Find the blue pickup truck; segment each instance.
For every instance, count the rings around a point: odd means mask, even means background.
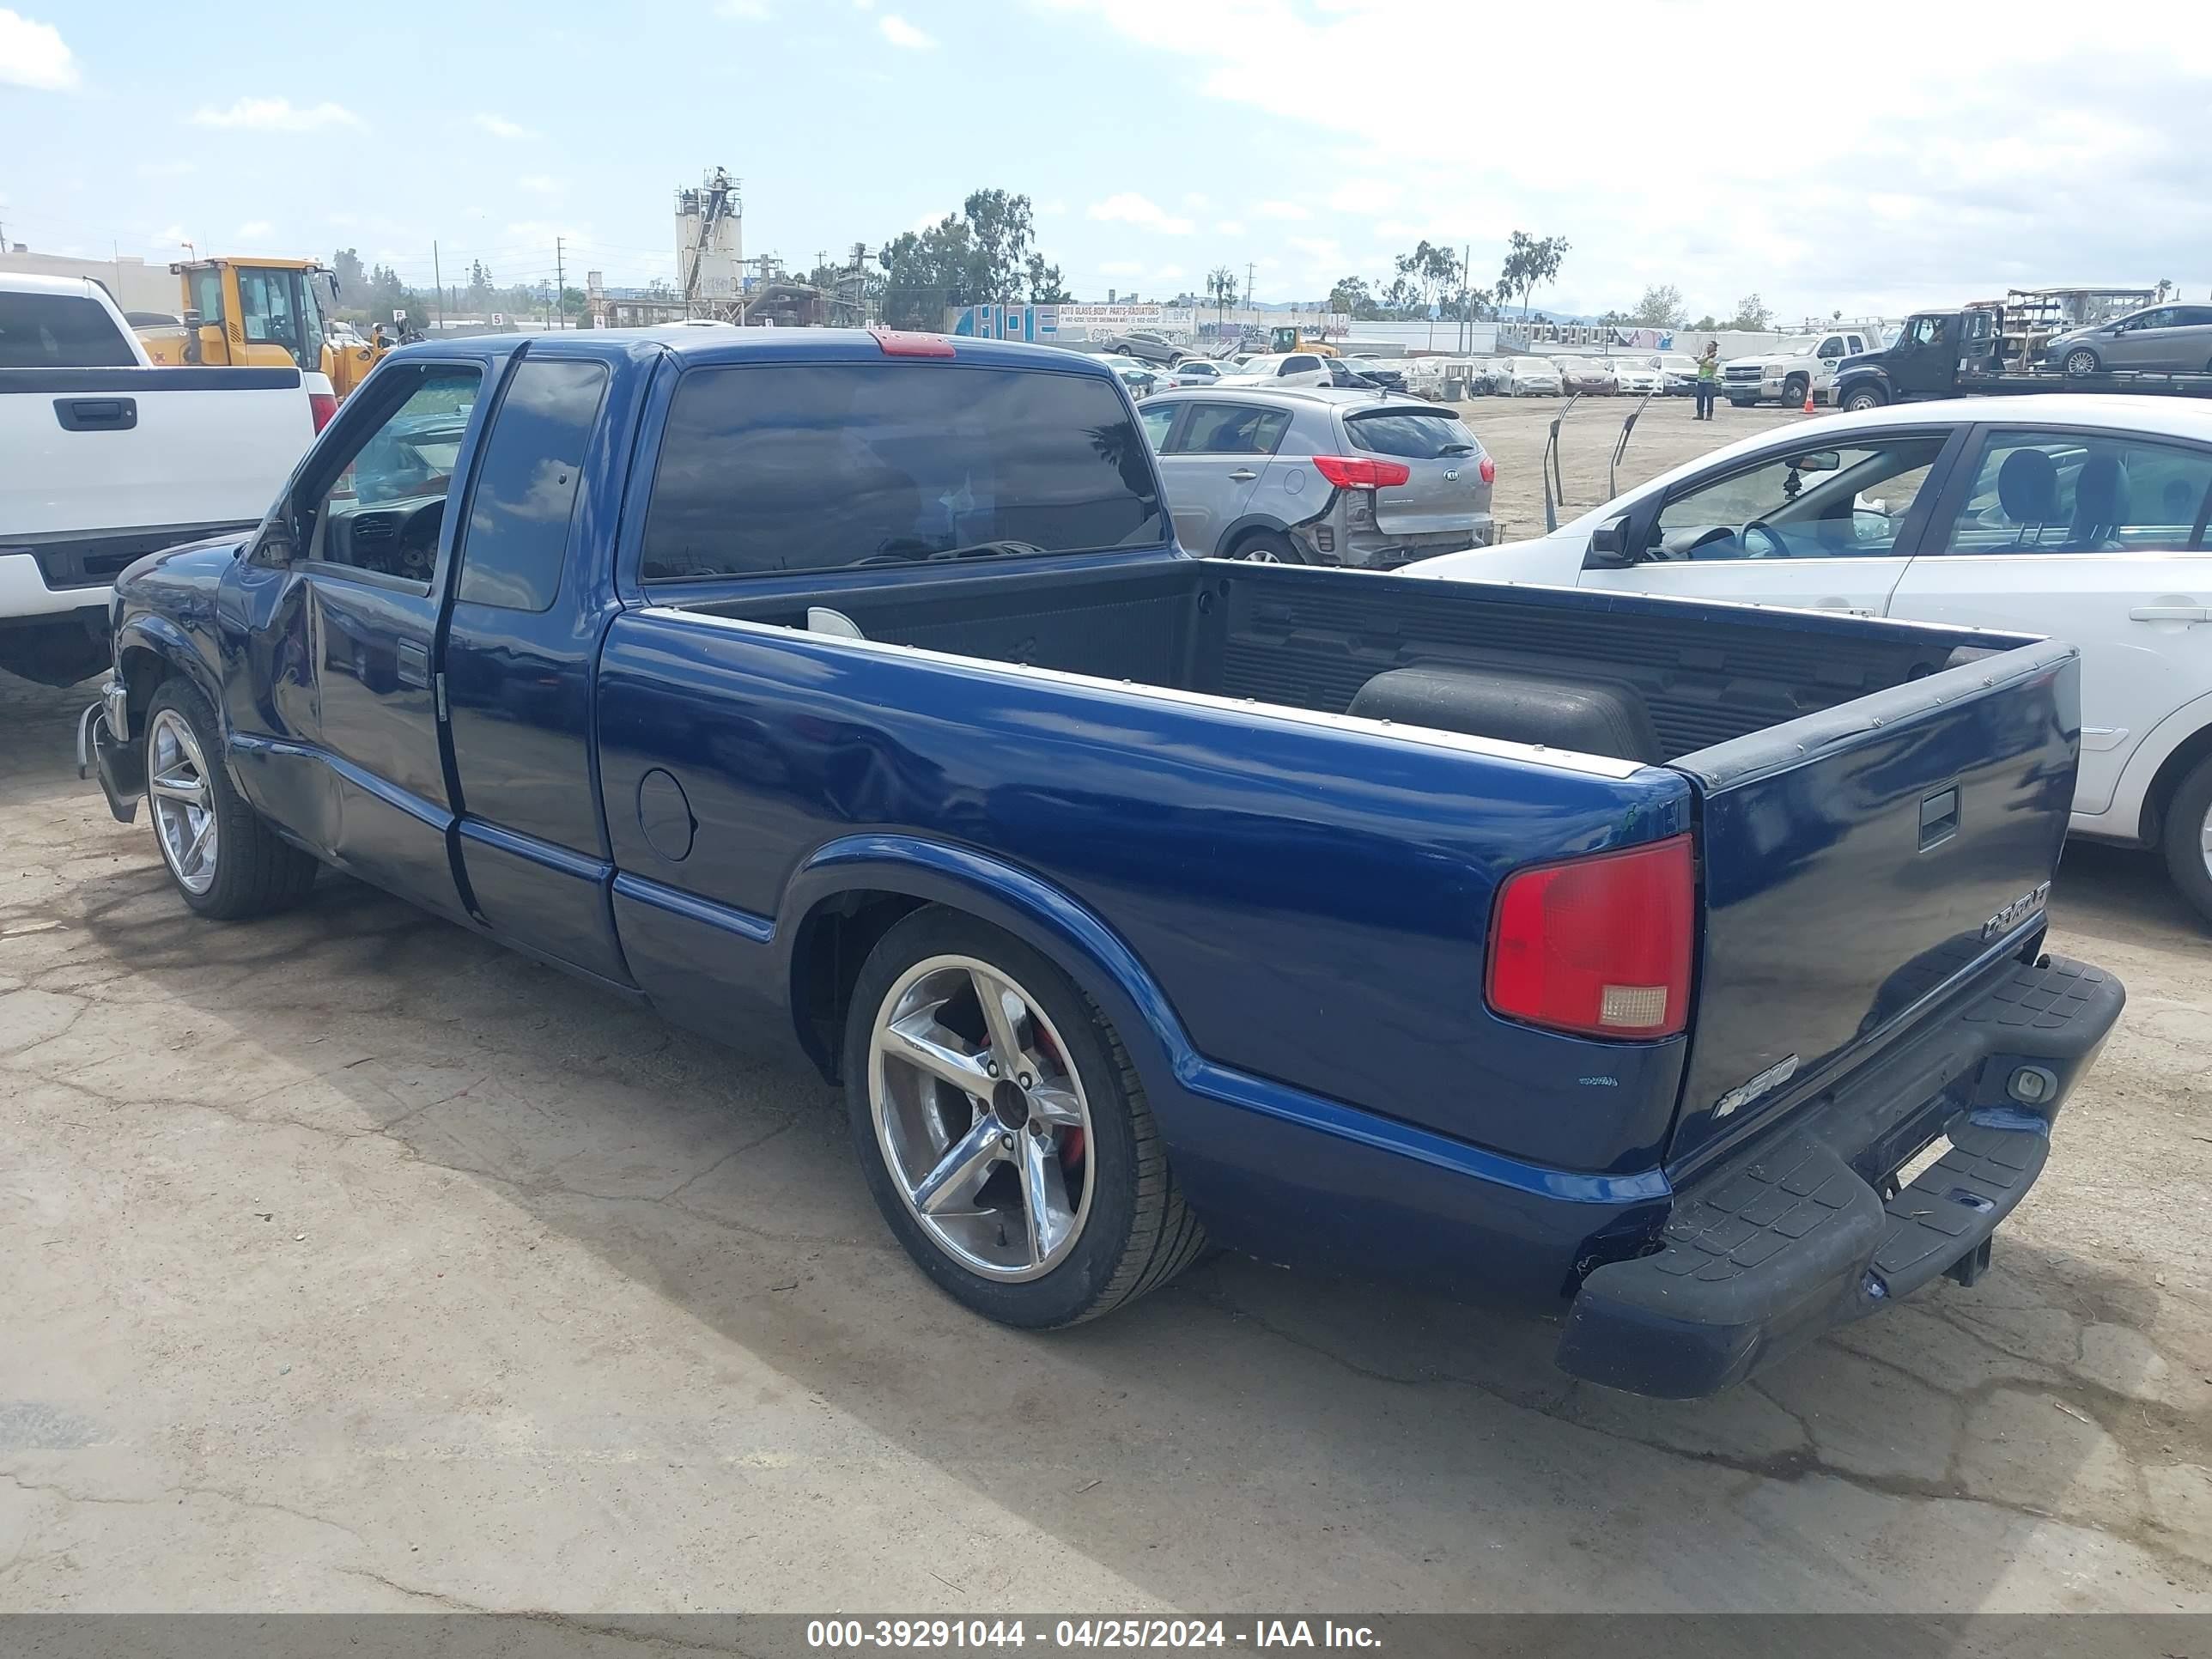
[[[887,1222],[924,1273],[973,1310],[1023,1328],[1062,1327],[1129,1301],[1217,1246],[1563,1311],[1562,1366],[1619,1389],[1698,1396],[1944,1273],[1969,1284],[2045,1158],[2052,1121],[2121,1009],[2112,975],[2043,952],[2045,902],[2066,828],[2077,744],[2075,652],[2020,636],[1537,588],[1410,583],[1357,571],[1194,560],[1176,547],[1133,404],[1104,368],[1055,349],[865,331],[692,331],[445,342],[394,352],[341,410],[254,532],[142,559],[117,585],[114,675],[79,727],[80,754],[125,823],[144,802],[182,902],[209,918],[240,919],[299,902],[327,864],[723,1041],[795,1043],[846,1095],[855,1150]]]

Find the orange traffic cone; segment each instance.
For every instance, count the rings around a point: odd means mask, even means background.
[[[1813,415],[1817,411],[1813,392],[1808,386],[1802,412],[1807,415]]]

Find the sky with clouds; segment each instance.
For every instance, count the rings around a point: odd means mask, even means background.
[[[480,258],[501,283],[550,276],[562,237],[573,282],[590,265],[619,284],[673,273],[671,192],[719,163],[744,180],[745,248],[798,264],[932,221],[984,185],[1030,194],[1042,248],[1086,300],[1114,289],[1164,298],[1228,264],[1265,300],[1316,299],[1347,273],[1378,280],[1418,239],[1471,246],[1476,282],[1491,282],[1513,228],[1572,242],[1550,307],[1585,312],[1632,305],[1648,283],[1676,284],[1692,311],[1725,312],[1754,289],[1784,315],[1899,312],[2037,283],[2173,281],[2212,295],[2212,6],[2160,6],[2105,21],[2072,0],[1867,0],[1819,10],[1825,27],[1744,0],[1568,1],[1510,16],[1455,0],[672,0],[639,15],[599,0],[404,15],[432,27],[374,35],[247,0],[205,31],[140,0],[11,0],[0,11],[0,226],[40,251],[179,258],[179,247],[325,256],[343,245],[428,285],[434,239],[448,278]]]

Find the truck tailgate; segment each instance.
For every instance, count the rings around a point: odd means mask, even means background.
[[[2072,647],[2045,641],[2016,647],[1681,757],[1699,796],[1705,925],[1687,1073],[1668,1160],[1673,1169],[1701,1163],[1750,1129],[1816,1098],[1826,1087],[1916,1027],[1916,1016],[2039,935],[2043,901],[2067,830],[2079,734],[2077,654]]]

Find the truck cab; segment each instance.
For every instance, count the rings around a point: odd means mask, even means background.
[[[142,328],[138,332],[151,362],[164,366],[293,367],[328,380],[333,399],[346,397],[390,348],[388,343],[344,339],[328,326],[326,301],[337,292],[328,269],[310,260],[270,258],[246,260],[217,258],[176,264],[170,268],[181,280],[182,324]]]

